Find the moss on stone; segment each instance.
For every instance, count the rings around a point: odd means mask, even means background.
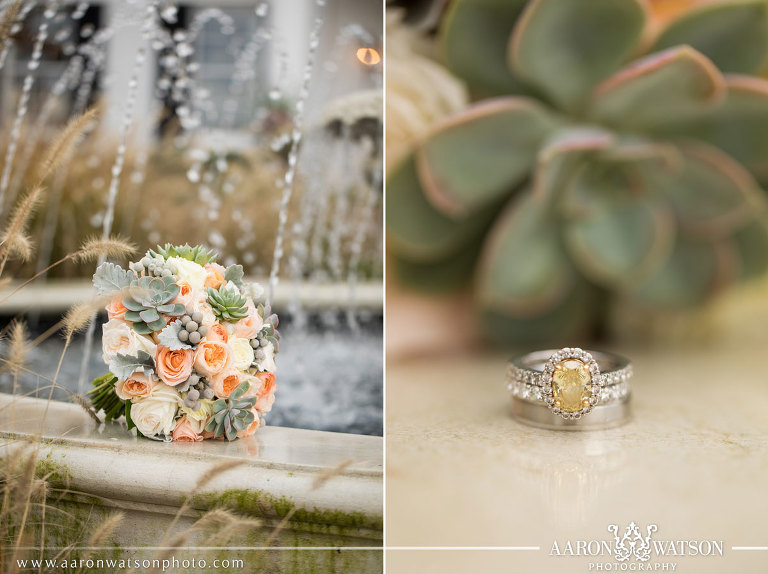
[[[277,497],[261,490],[231,489],[217,492],[198,494],[193,497],[192,503],[195,508],[224,508],[259,517],[273,517],[284,518],[293,511],[295,503],[286,497]],[[296,523],[318,525],[343,529],[364,529],[381,530],[383,526],[382,516],[370,516],[361,512],[346,512],[338,510],[322,509],[307,510],[302,508],[297,508],[290,518],[290,523]]]

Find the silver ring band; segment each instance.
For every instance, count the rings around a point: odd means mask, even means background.
[[[579,430],[610,427],[622,424],[630,418],[630,394],[629,380],[632,375],[632,366],[626,358],[610,353],[583,350],[578,348],[559,349],[532,352],[513,359],[509,363],[507,374],[507,386],[512,396],[512,415],[522,422],[543,428]]]
[[[546,404],[542,402],[536,403],[513,397],[511,405],[511,414],[516,420],[530,426],[553,430],[568,430],[573,431],[605,429],[623,425],[631,419],[630,401],[631,395],[626,395],[625,399],[608,404],[596,406],[588,416],[577,419],[565,419],[553,413]]]

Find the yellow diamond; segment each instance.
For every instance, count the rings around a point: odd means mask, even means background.
[[[552,379],[552,388],[555,405],[565,412],[573,413],[579,411],[588,405],[591,394],[592,380],[587,367],[582,361],[575,359],[567,359],[556,364]]]

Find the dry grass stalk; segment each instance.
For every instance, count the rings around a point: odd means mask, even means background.
[[[97,425],[100,425],[102,421],[98,417],[91,406],[88,400],[81,396],[76,394],[73,395],[74,400],[91,418]]]
[[[72,335],[85,329],[89,324],[93,318],[95,309],[93,302],[88,302],[75,305],[69,308],[62,321],[64,334],[68,340]]]
[[[30,348],[27,328],[25,322],[21,320],[16,320],[11,323],[8,339],[7,365],[10,372],[16,377],[20,370],[24,368],[27,353]]]
[[[30,219],[39,205],[44,191],[43,186],[36,186],[20,200],[11,215],[5,228],[0,236],[0,252],[3,258],[0,268],[1,273],[9,256],[25,260],[31,256],[32,250],[31,243],[27,235],[26,230]]]
[[[313,480],[311,490],[316,490],[335,477],[343,474],[344,472],[354,461],[353,459],[347,459],[334,468],[325,470],[318,473]]]
[[[220,463],[213,466],[200,476],[192,492],[197,492],[203,488],[219,475],[227,471],[242,465],[247,461],[243,460],[232,460]]]
[[[38,181],[42,182],[56,170],[69,154],[74,145],[79,141],[86,130],[90,125],[98,116],[100,112],[100,106],[95,106],[80,116],[72,119],[49,147],[42,163],[40,164],[36,173]]]
[[[112,237],[107,239],[95,238],[87,239],[78,251],[72,254],[72,258],[79,262],[95,260],[101,257],[116,259],[123,259],[135,253],[137,248],[136,245],[127,240],[117,237]]]
[[[20,284],[4,297],[0,299],[0,303],[4,302],[26,286],[52,269],[65,262],[70,260],[79,261],[85,261],[103,257],[107,257],[122,258],[135,252],[135,245],[118,237],[115,237],[104,240],[96,239],[87,240],[80,249],[60,259],[32,276]]]

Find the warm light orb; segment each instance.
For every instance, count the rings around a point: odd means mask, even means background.
[[[359,61],[366,65],[371,66],[378,64],[381,60],[381,57],[378,51],[372,48],[368,48],[362,47],[357,50],[356,55]]]

